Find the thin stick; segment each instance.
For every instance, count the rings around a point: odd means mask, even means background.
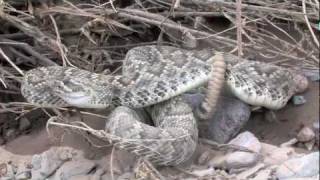
[[[238,52],[238,56],[241,57],[243,53],[242,42],[242,15],[241,10],[242,0],[237,0],[236,9],[236,17],[237,33],[237,42]]]
[[[2,48],[0,48],[0,53],[9,64],[15,69],[23,76],[24,76],[24,74],[22,70],[18,67],[14,64],[16,63],[13,63],[7,55],[3,52]]]
[[[306,7],[305,0],[302,0],[302,8],[304,16],[304,18],[311,34],[315,43],[319,49],[319,42],[316,36],[315,35],[313,30],[310,24],[308,17],[307,18]]]
[[[110,157],[110,169],[111,179],[114,180],[113,166],[113,162],[114,158],[113,159],[114,156],[115,146],[113,146]]]

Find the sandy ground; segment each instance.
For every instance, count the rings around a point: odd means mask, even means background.
[[[278,120],[277,122],[269,122],[265,120],[261,120],[264,118],[260,114],[253,117],[244,128],[250,131],[256,135],[262,142],[278,145],[289,140],[293,138],[303,126],[307,126],[312,127],[312,124],[318,120],[319,120],[319,82],[310,83],[309,88],[306,92],[302,94],[306,99],[308,101],[304,104],[299,106],[294,106],[290,101],[287,106],[276,113]]]

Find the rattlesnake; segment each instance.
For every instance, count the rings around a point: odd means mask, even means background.
[[[141,46],[129,50],[123,63],[123,75],[106,75],[89,72],[78,68],[54,66],[37,68],[29,71],[25,74],[21,89],[23,96],[31,103],[44,107],[54,107],[75,106],[85,108],[104,108],[112,104],[117,105],[124,105],[115,109],[110,115],[109,121],[106,126],[107,132],[116,136],[110,140],[118,146],[147,159],[156,164],[163,165],[176,165],[189,159],[195,150],[197,143],[197,124],[191,109],[178,95],[205,83],[214,75],[215,69],[211,67],[215,60],[215,51],[207,49],[198,51],[190,51],[168,46]],[[262,106],[272,109],[278,109],[284,106],[292,95],[298,90],[301,78],[291,71],[280,67],[264,63],[244,60],[230,54],[224,54],[224,60],[227,64],[226,83],[236,97],[252,105]],[[139,117],[131,108],[137,108],[149,106],[149,110],[154,123],[155,127],[140,122]]]

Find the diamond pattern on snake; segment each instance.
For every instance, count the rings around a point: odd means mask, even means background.
[[[127,52],[123,65],[123,71],[121,75],[109,75],[99,74],[72,67],[51,66],[32,69],[25,74],[21,88],[21,92],[28,102],[41,107],[63,107],[72,106],[84,108],[105,108],[112,104],[118,106],[111,114],[106,126],[106,131],[118,138],[110,139],[118,148],[122,148],[146,159],[155,164],[162,165],[177,165],[189,159],[196,149],[198,136],[197,121],[190,107],[179,95],[205,84],[213,77],[221,76],[219,68],[214,66],[216,52],[210,49],[198,50],[186,50],[169,46],[152,46],[135,47]],[[224,52],[223,59],[226,64],[226,73],[221,75],[225,78],[225,84],[237,98],[251,105],[265,107],[271,109],[279,109],[284,107],[293,94],[302,90],[301,83],[305,78],[291,70],[263,62],[249,61]],[[155,126],[151,126],[140,121],[139,117],[135,111],[130,108],[148,107]]]

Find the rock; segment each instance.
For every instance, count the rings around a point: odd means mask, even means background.
[[[183,95],[184,98],[187,102],[192,108],[194,110],[200,105],[204,98],[204,95],[200,93],[195,93],[191,94],[187,93]]]
[[[217,168],[228,169],[228,170],[237,169],[248,167],[250,167],[254,165],[258,162],[259,158],[258,154],[253,154],[255,153],[236,151],[238,152],[235,152],[229,153],[223,156],[216,156],[210,160],[209,165],[210,166]]]
[[[242,172],[237,175],[237,178],[240,179],[249,179],[249,177],[253,176],[255,174],[261,169],[265,168],[265,165],[262,163],[261,163],[257,164],[257,165]],[[265,179],[267,179],[266,177]]]
[[[39,155],[34,155],[32,158],[32,179],[35,180],[41,180],[46,178],[51,175],[66,161],[71,159],[75,157],[83,157],[83,153],[79,151],[72,148],[66,147],[53,147]]]
[[[84,160],[79,160],[69,161],[65,162],[56,172],[53,178],[49,178],[49,180],[53,180],[57,179],[62,180],[68,180],[73,176],[81,176],[86,175],[92,170],[96,167],[96,163],[93,163],[95,162],[89,160],[83,159]]]
[[[214,157],[210,160],[209,165],[218,168],[222,168],[230,170],[234,170],[242,168],[250,167],[254,165],[258,162],[259,158],[258,152],[259,154],[261,150],[261,145],[258,139],[251,133],[247,131],[240,134],[235,138],[228,143],[228,145],[232,145],[240,148],[242,147],[249,150],[254,151],[252,152],[245,152],[241,151],[231,152],[224,154],[220,154],[222,153],[218,151],[213,155],[211,156]]]
[[[305,76],[312,81],[319,81],[320,79],[320,75],[319,70],[305,70],[304,73]]]
[[[307,142],[313,140],[315,138],[315,134],[311,128],[307,127],[303,127],[297,135],[297,137],[298,141],[303,142]]]
[[[255,177],[250,179],[251,180],[260,180],[275,179],[273,178],[272,177],[272,170],[269,168],[262,170],[257,173]]]
[[[315,144],[316,140],[314,139],[312,140],[304,143],[304,144],[307,149],[307,150],[311,151],[313,148]]]
[[[15,177],[16,180],[26,180],[31,178],[31,171],[24,171],[26,172],[17,173],[17,175]]]
[[[9,129],[5,132],[5,138],[6,140],[10,140],[14,138],[15,138],[17,133],[15,129],[11,128]]]
[[[200,129],[201,129],[200,134],[201,137],[205,137],[220,143],[225,143],[229,141],[232,137],[236,135],[249,119],[251,112],[249,106],[241,101],[235,98],[221,96],[217,105],[216,110],[212,117],[205,123],[199,123]],[[204,95],[198,94],[186,95],[186,97],[188,103],[192,106],[194,110],[202,101]]]
[[[221,97],[218,103],[217,108],[213,116],[209,121],[208,133],[209,137],[207,138],[209,138],[220,143],[225,143],[227,142],[239,132],[242,127],[246,124],[250,117],[251,111],[249,106],[241,101],[235,98],[225,97]]]
[[[303,156],[290,159],[281,164],[276,170],[275,174],[276,176],[279,180],[283,180],[289,178],[295,178],[310,177],[315,176],[319,174],[319,152],[315,152]]]
[[[19,122],[19,130],[22,131],[23,131],[29,128],[31,125],[30,121],[26,118],[24,117],[22,117]]]
[[[226,168],[230,170],[231,169],[239,169],[241,168],[250,167],[256,164],[257,163],[259,159],[258,154],[255,154],[247,152],[243,152],[237,151],[239,152],[234,152],[227,155],[226,160]]]
[[[228,144],[244,147],[257,153],[259,153],[261,149],[261,145],[259,141],[251,132],[247,131],[244,132],[240,134],[235,138],[231,140]]]
[[[261,153],[264,158],[263,157],[263,162],[267,165],[278,165],[282,163],[292,157],[295,153],[294,149],[291,147],[284,147],[280,148],[276,146],[264,143],[261,143],[262,146]]]
[[[305,98],[303,97],[305,96],[301,96],[295,95],[294,97],[293,95],[292,101],[294,105],[301,105],[306,103],[307,102]]]
[[[203,165],[209,160],[210,156],[210,152],[208,151],[204,151],[206,152],[202,153],[198,159],[198,163],[199,165]]]
[[[1,180],[11,180],[15,178],[16,171],[17,169],[13,164],[9,163],[2,164],[6,167],[3,168],[7,170],[3,172],[5,173],[3,174],[4,175],[0,174]],[[1,172],[2,174],[2,171]]]
[[[19,164],[18,163],[17,172],[15,176],[15,179],[18,180],[23,180],[30,179],[31,177],[31,169],[30,164],[23,164],[25,163],[21,164],[23,163]]]
[[[194,171],[190,172],[198,177],[211,176],[215,173],[215,172],[214,168],[210,167],[210,168],[206,169],[192,170]]]

